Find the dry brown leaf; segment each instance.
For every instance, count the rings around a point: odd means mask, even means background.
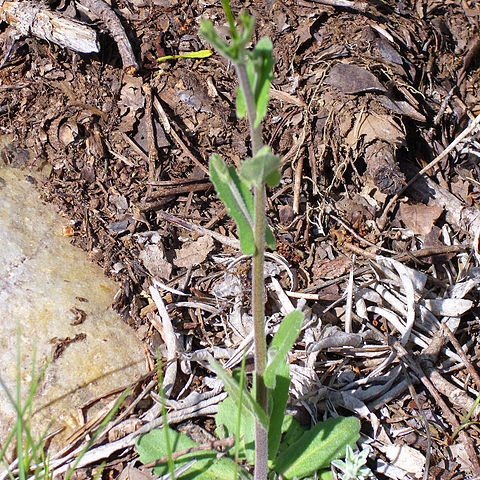
[[[187,267],[200,264],[205,260],[208,254],[213,248],[213,239],[208,235],[204,235],[193,241],[186,242],[181,249],[175,250],[176,254],[176,258],[174,260],[174,264],[178,267]]]
[[[160,278],[165,280],[169,279],[173,267],[164,257],[164,251],[162,247],[156,244],[151,245],[147,245],[138,257],[142,260],[144,265],[152,276],[156,278]]]
[[[377,140],[382,140],[391,144],[398,146],[402,145],[405,140],[405,134],[399,126],[395,122],[391,116],[374,114],[365,114],[355,126],[355,128],[349,131],[346,141],[351,147],[355,146],[359,138],[363,137],[363,140],[366,145]]]
[[[339,257],[332,260],[328,259],[320,260],[316,260],[313,265],[312,270],[314,280],[322,278],[331,279],[336,278],[348,272],[350,267],[351,263],[349,259],[345,257]]]
[[[438,206],[427,206],[423,204],[418,204],[400,203],[400,213],[401,219],[407,228],[411,229],[415,234],[425,236],[431,231],[433,226],[442,213],[444,209]]]

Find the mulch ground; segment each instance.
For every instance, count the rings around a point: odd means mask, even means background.
[[[282,159],[282,184],[268,192],[268,219],[277,240],[277,249],[270,265],[267,311],[271,324],[278,323],[278,313],[300,302],[310,319],[290,359],[298,371],[308,372],[310,383],[293,382],[292,409],[306,422],[325,413],[357,414],[362,420],[362,431],[374,450],[368,464],[378,478],[403,478],[401,471],[385,471],[385,464],[420,474],[426,465],[427,478],[448,479],[480,475],[477,457],[479,442],[476,410],[466,428],[458,430],[480,390],[478,379],[478,216],[480,146],[474,126],[479,110],[479,16],[476,1],[387,1],[351,2],[351,9],[334,6],[336,2],[279,0],[259,2],[233,2],[234,12],[244,6],[257,16],[256,39],[269,35],[274,45],[275,77],[263,138]],[[15,168],[39,168],[46,176],[41,195],[65,216],[65,234],[121,285],[113,306],[146,342],[146,355],[151,363],[158,338],[150,324],[157,311],[149,293],[153,282],[163,293],[175,330],[191,351],[213,346],[235,349],[249,332],[249,265],[235,247],[235,228],[215,194],[207,175],[208,157],[216,151],[235,166],[250,154],[247,124],[235,118],[235,78],[233,69],[219,54],[205,59],[156,62],[158,57],[210,48],[198,35],[199,19],[208,18],[225,31],[224,17],[218,2],[117,0],[112,3],[127,32],[140,67],[136,75],[125,74],[116,45],[100,20],[67,2],[49,2],[95,27],[100,34],[101,54],[80,55],[32,37],[17,39],[10,51],[12,28],[0,23],[0,40],[9,54],[0,71],[0,159]],[[117,458],[104,474],[113,479],[128,462]],[[189,373],[179,374],[171,397],[181,393]],[[190,390],[201,384],[204,373],[193,372]],[[466,354],[462,364],[455,338]],[[398,462],[403,455],[414,459],[411,464]],[[464,138],[441,155],[466,130]]]

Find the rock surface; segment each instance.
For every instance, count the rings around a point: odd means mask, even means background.
[[[126,386],[145,371],[141,345],[134,333],[111,308],[111,303],[118,286],[104,275],[101,269],[87,259],[85,253],[71,245],[68,238],[62,235],[62,230],[69,222],[57,215],[51,206],[42,202],[34,185],[35,173],[8,168],[0,168],[0,378],[15,399],[17,338],[20,339],[22,398],[26,399],[33,361],[37,371],[46,364],[46,373],[36,393],[33,404],[34,414],[32,424],[33,432],[51,431],[60,427],[66,427],[54,443],[61,447],[61,441],[81,425],[78,409],[92,399],[116,388]],[[15,421],[15,412],[4,391],[0,388],[0,446]]]

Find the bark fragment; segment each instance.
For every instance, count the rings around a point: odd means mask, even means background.
[[[17,1],[13,2],[0,2],[0,21],[4,21],[10,24],[20,36],[33,36],[72,50],[81,53],[95,53],[99,52],[99,46],[95,30],[80,22],[69,18],[58,12],[54,12],[37,5],[37,2],[26,1],[20,2]]]

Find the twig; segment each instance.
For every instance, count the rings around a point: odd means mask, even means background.
[[[175,360],[178,356],[180,352],[180,347],[173,326],[172,322],[162,298],[158,290],[155,286],[150,286],[149,289],[151,296],[157,307],[158,312],[162,321],[161,325],[154,315],[148,317],[152,324],[160,334],[167,348],[167,360],[168,364],[164,375],[162,388],[164,389],[165,395],[168,397],[174,386],[177,373],[177,363]]]
[[[0,2],[0,21],[4,21],[8,23],[22,36],[27,36],[32,35],[36,37],[80,53],[95,53],[99,52],[99,46],[95,30],[80,22],[69,18],[60,13],[51,11],[38,6],[38,2],[24,1],[10,1]]]
[[[304,158],[303,155],[298,157],[294,177],[294,187],[293,210],[296,215],[299,213],[300,199],[300,195],[302,183]]]
[[[153,104],[162,121],[163,126],[166,133],[171,135],[183,151],[186,156],[205,173],[209,175],[208,168],[193,155],[187,146],[175,131],[171,125],[169,121],[165,111],[162,106],[159,100],[156,97]]]
[[[232,435],[224,439],[216,440],[198,445],[192,447],[177,451],[172,453],[171,457],[174,461],[180,457],[188,454],[200,451],[209,450],[230,449],[235,443],[235,435]],[[140,470],[157,466],[168,461],[169,457],[166,456],[141,466]]]
[[[145,162],[149,163],[149,158],[147,154],[124,132],[122,132],[122,136],[130,145]]]
[[[323,5],[341,8],[347,8],[361,12],[366,12],[368,8],[368,2],[362,2],[346,0],[310,0]]]
[[[127,74],[134,75],[137,71],[139,67],[134,55],[132,48],[122,24],[110,6],[102,0],[79,0],[81,5],[83,6],[99,17],[111,34],[117,45],[119,53],[121,57],[124,70]]]
[[[151,190],[151,183],[155,181],[156,177],[156,166],[158,163],[158,154],[156,146],[154,128],[152,118],[152,91],[149,84],[145,83],[143,86],[143,90],[145,94],[145,113],[144,117],[145,121],[145,126],[147,137],[149,166],[148,177],[149,185],[147,190]]]
[[[367,240],[360,236],[344,222],[339,218],[333,214],[332,213],[328,213],[328,215],[332,218],[344,228],[351,234],[359,241],[365,244],[375,248],[386,253],[393,254],[397,254],[397,252],[377,245]]]
[[[162,186],[163,188],[159,190],[148,193],[145,202],[148,202],[162,197],[182,194],[194,192],[198,191],[202,191],[210,189],[212,185],[210,181],[206,179],[200,179],[191,181],[187,180],[183,180],[181,184],[178,185]],[[145,205],[146,209],[149,205],[146,203]],[[143,210],[143,206],[139,208]]]
[[[402,360],[413,370],[415,374],[425,386],[434,398],[437,404],[441,409],[444,415],[454,429],[458,430],[460,426],[458,421],[425,373],[413,358],[399,342],[395,342],[395,348],[401,355],[398,357]],[[480,463],[471,438],[462,429],[459,433],[462,441],[463,441],[473,468],[473,472],[476,476],[480,475]]]
[[[460,357],[465,366],[470,374],[474,380],[477,387],[480,391],[480,378],[479,374],[478,374],[470,361],[463,351],[462,347],[456,338],[453,333],[443,321],[441,324],[441,326],[444,332],[448,337],[453,346],[454,346],[457,353]]]

